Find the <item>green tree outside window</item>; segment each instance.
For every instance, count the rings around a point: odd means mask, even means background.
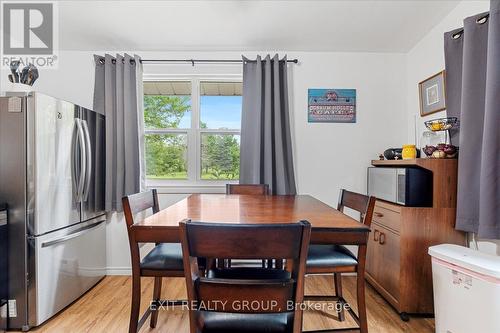
[[[157,134],[151,133],[146,135],[145,140],[146,174],[148,179],[187,179],[187,138],[186,134],[171,133],[167,134]],[[201,141],[201,179],[208,179],[231,180],[239,178],[239,157],[240,153],[239,136],[230,134],[202,134]],[[191,109],[191,99],[187,96],[144,95],[144,120],[146,129],[178,129],[182,119]],[[201,127],[207,128],[202,122]]]

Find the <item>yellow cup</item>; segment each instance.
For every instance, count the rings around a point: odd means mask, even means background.
[[[405,159],[415,159],[417,154],[416,147],[415,145],[409,144],[407,145],[403,145],[402,148],[402,158]]]

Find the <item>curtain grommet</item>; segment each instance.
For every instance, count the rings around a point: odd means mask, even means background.
[[[485,14],[487,15],[481,17],[477,19],[476,18],[476,23],[480,25],[481,25],[487,22],[489,17],[489,14]]]

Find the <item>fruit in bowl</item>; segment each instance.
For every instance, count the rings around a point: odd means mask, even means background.
[[[444,151],[440,150],[436,150],[432,153],[432,157],[435,158],[446,158],[446,153]]]
[[[423,149],[423,151],[425,154],[425,155],[429,157],[432,156],[433,152],[436,151],[436,147],[430,145],[426,145]]]
[[[456,154],[457,150],[457,148],[455,146],[451,145],[446,145],[443,150],[446,154],[448,157]]]
[[[437,122],[430,124],[432,130],[435,131],[439,131],[443,129],[443,125],[441,123]]]
[[[441,143],[436,146],[432,146],[426,145],[423,149],[423,151],[426,155],[427,156],[431,158],[455,158],[457,155],[458,151],[458,147],[454,146],[455,145]]]

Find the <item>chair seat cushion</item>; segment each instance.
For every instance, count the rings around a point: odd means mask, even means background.
[[[199,311],[198,314],[198,323],[202,324],[201,332],[206,333],[257,333],[261,332],[272,333],[281,333],[292,332],[293,324],[293,313],[278,313],[262,314],[230,313]]]
[[[141,269],[154,270],[183,270],[183,263],[182,248],[180,243],[161,243],[157,245],[145,256],[140,265]]]
[[[236,268],[228,268],[220,269],[218,268],[209,270],[207,276],[208,278],[231,279],[247,279],[251,280],[253,279],[286,280],[290,280],[291,274],[287,271],[279,269],[258,268],[250,267],[238,267]]]
[[[310,245],[308,253],[307,261],[306,265],[309,267],[329,267],[348,266],[357,265],[357,259],[355,255],[344,246],[340,245]]]

